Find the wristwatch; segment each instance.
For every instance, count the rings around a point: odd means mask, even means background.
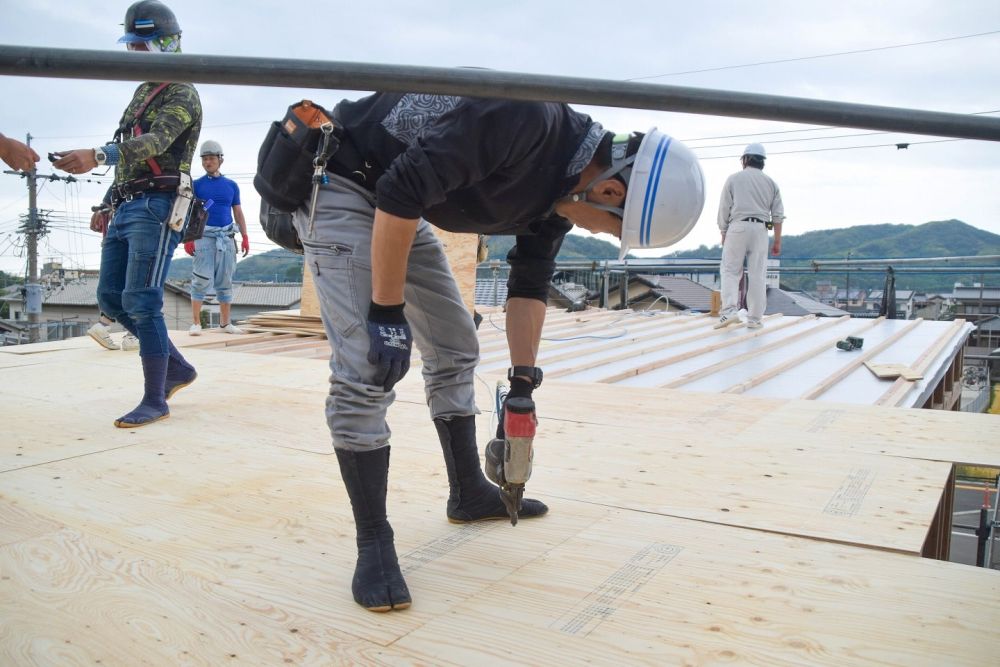
[[[107,155],[102,147],[95,147],[93,150],[95,159],[98,165],[105,165],[107,161]]]
[[[509,382],[515,377],[526,377],[530,379],[534,388],[538,388],[542,382],[543,376],[542,369],[538,367],[520,366],[513,366],[508,369],[507,377]]]

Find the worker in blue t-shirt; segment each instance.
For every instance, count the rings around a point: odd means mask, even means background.
[[[220,323],[222,333],[243,334],[243,330],[233,324],[230,319],[232,297],[232,279],[236,263],[236,253],[234,219],[242,237],[241,250],[245,258],[249,251],[249,240],[245,221],[241,206],[239,186],[219,172],[223,159],[222,145],[210,139],[202,144],[200,154],[206,175],[194,181],[194,193],[200,199],[212,202],[203,237],[197,241],[185,243],[185,251],[193,257],[191,289],[192,307],[192,324],[189,330],[190,335],[200,335],[202,331],[200,316],[202,304],[210,286],[214,284],[217,301],[220,305]]]

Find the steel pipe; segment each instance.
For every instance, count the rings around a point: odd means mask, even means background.
[[[1000,260],[1000,255],[977,255],[973,256],[933,257],[923,258],[901,258],[834,260],[811,260],[812,266],[817,269],[821,268],[872,265],[891,265],[922,264],[931,264],[968,261],[991,261]]]
[[[197,83],[295,88],[427,93],[560,102],[815,124],[945,137],[1000,141],[1000,118],[711,89],[597,79],[519,73],[472,68],[446,68],[296,59],[178,54],[160,54],[0,45],[0,75],[134,81],[186,81]]]

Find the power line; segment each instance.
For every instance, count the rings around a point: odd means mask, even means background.
[[[755,67],[765,65],[811,60],[874,52],[960,40],[992,35],[1000,33],[1000,29],[993,31],[948,37],[931,40],[886,46],[816,55],[773,60],[708,68],[629,78],[625,81],[637,81],[642,80],[734,69]]]
[[[769,155],[779,155],[801,153],[808,153],[872,148],[889,147],[904,148],[915,145],[926,144],[933,144],[960,141],[966,141],[963,139],[942,139],[938,140],[918,141],[913,142],[866,145],[858,145],[852,146],[811,149],[771,152],[769,150]],[[727,156],[699,157],[700,160],[726,159],[732,159],[741,157],[741,155],[729,155]]]
[[[255,125],[269,125],[274,119],[256,120],[222,124],[206,125],[201,127],[202,132],[219,128]],[[107,133],[99,133],[101,134],[84,135],[41,136],[35,137],[35,139],[56,140],[80,140],[107,137]]]
[[[690,142],[721,139],[739,138],[743,137],[758,138],[769,135],[787,134],[819,131],[840,129],[839,127],[833,126],[818,126],[816,127],[787,130],[768,131],[738,134],[691,138],[683,138],[680,140],[686,143]],[[1000,110],[987,110],[989,111],[970,112],[970,115],[983,115],[1000,113]],[[891,132],[873,132],[869,134],[891,134]]]

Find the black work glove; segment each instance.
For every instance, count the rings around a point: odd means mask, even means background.
[[[501,406],[500,412],[498,416],[498,424],[496,437],[499,439],[505,439],[504,422],[506,401],[512,398],[519,397],[531,398],[534,388],[533,383],[518,377],[511,378],[510,389]]]
[[[384,306],[371,302],[367,322],[367,328],[370,339],[368,362],[376,367],[374,382],[388,392],[403,378],[409,369],[412,343],[412,333],[403,313],[404,305]]]

